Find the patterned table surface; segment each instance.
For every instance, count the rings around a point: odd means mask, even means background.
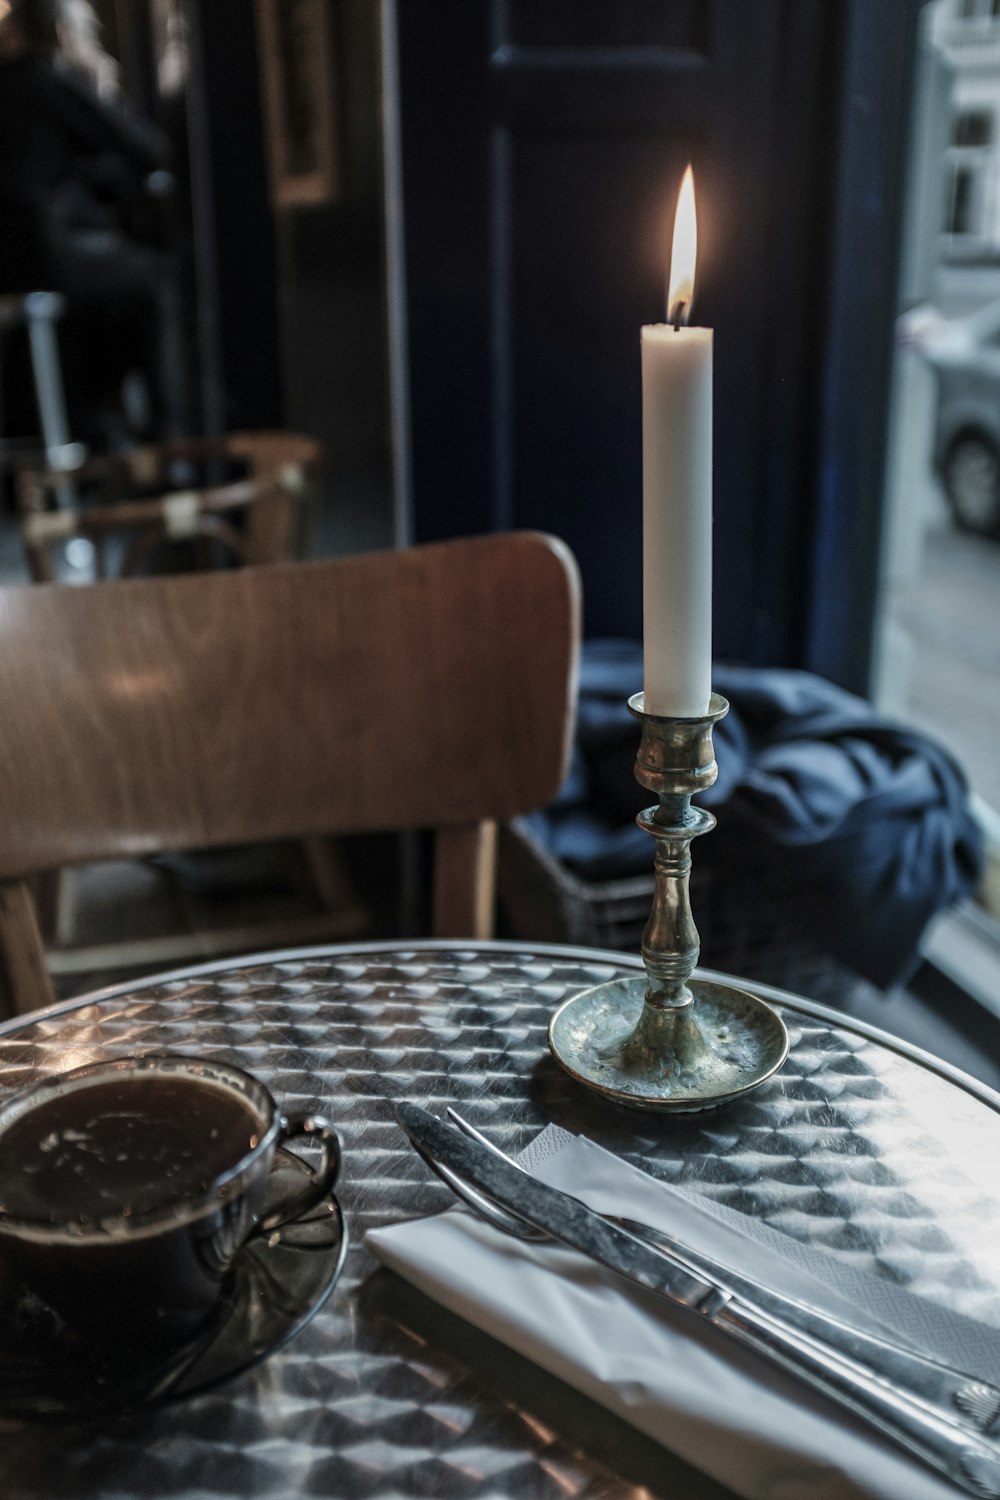
[[[343,1280],[316,1319],[264,1365],[195,1400],[92,1429],[0,1422],[0,1490],[6,1500],[173,1497],[192,1500],[446,1496],[608,1500],[714,1500],[724,1492],[661,1449],[377,1267],[360,1242],[367,1228],[447,1207],[451,1195],[426,1172],[392,1121],[391,1100],[407,1097],[440,1112],[452,1101],[503,1148],[516,1151],[548,1120],[584,1133],[667,1180],[683,1183],[970,1315],[1000,1324],[1000,1262],[983,1224],[999,1220],[995,1165],[1000,1144],[1000,1099],[970,1079],[816,1005],[754,985],[782,1010],[793,1040],[786,1068],[757,1094],[715,1113],[675,1119],[611,1109],[573,1084],[549,1058],[545,1033],[552,1010],[568,995],[636,968],[620,955],[545,946],[420,943],[318,949],[208,966],[129,986],[0,1027],[0,1091],[22,1087],[42,1074],[140,1050],[166,1049],[232,1059],[260,1076],[278,1098],[293,1108],[321,1108],[339,1124],[346,1149],[342,1197],[354,1241]]]

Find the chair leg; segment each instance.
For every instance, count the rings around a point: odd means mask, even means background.
[[[436,937],[490,939],[494,932],[495,908],[497,824],[492,819],[481,822],[439,829],[435,838],[433,929]]]
[[[69,946],[73,941],[75,929],[78,887],[76,868],[64,867],[56,872],[54,946]]]
[[[27,882],[23,881],[0,882],[0,977],[6,1009],[11,1014],[20,1014],[52,1004],[55,999],[34,904]]]
[[[292,555],[295,515],[295,496],[276,488],[274,493],[264,496],[251,506],[249,511],[246,555],[249,563],[259,565],[288,560]]]
[[[350,910],[356,913],[359,922],[368,925],[367,917],[358,894],[342,848],[335,838],[327,836],[313,836],[302,839],[299,847],[308,884],[312,886],[324,909],[330,912],[343,913]]]
[[[34,903],[37,920],[43,943],[48,948],[56,939],[58,923],[59,897],[61,869],[37,873],[28,879],[28,886]]]

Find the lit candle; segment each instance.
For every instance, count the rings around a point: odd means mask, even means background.
[[[687,326],[693,296],[697,240],[693,176],[688,166],[680,190],[674,228],[666,324],[644,326],[641,331],[643,432],[644,685],[645,711],[662,716],[697,717],[707,713],[711,691],[712,568],[712,382],[713,330]]]

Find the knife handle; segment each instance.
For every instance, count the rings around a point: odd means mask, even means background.
[[[967,1373],[852,1325],[801,1300],[775,1290],[656,1229],[627,1220],[616,1220],[631,1232],[639,1233],[672,1261],[679,1261],[694,1273],[715,1281],[742,1301],[810,1338],[821,1342],[847,1360],[867,1367],[878,1378],[929,1404],[937,1405],[945,1416],[949,1413],[985,1434],[1000,1415],[1000,1389]]]
[[[974,1433],[963,1429],[912,1394],[892,1387],[866,1367],[850,1360],[734,1297],[708,1313],[709,1321],[739,1341],[752,1348],[851,1409],[896,1442],[922,1458],[968,1492],[989,1500],[1000,1500],[1000,1451]]]

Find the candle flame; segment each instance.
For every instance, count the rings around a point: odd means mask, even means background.
[[[668,320],[677,324],[688,324],[693,296],[697,250],[697,228],[693,172],[689,164],[682,179],[675,217],[667,304]]]

